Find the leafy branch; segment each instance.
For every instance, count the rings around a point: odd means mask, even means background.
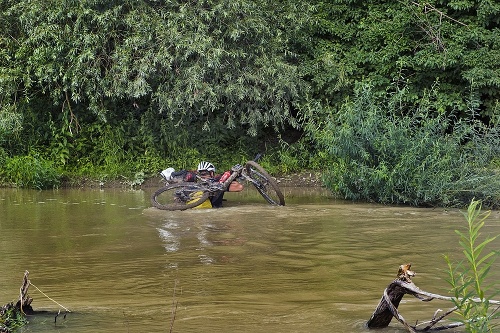
[[[487,292],[495,288],[491,285],[486,285],[486,280],[490,271],[495,258],[498,253],[494,251],[484,254],[485,247],[499,236],[489,237],[481,241],[479,235],[491,211],[481,214],[481,202],[477,200],[472,200],[467,211],[464,215],[468,223],[466,233],[458,230],[454,231],[461,237],[459,243],[466,259],[455,266],[450,261],[449,257],[445,256],[449,270],[449,283],[455,296],[453,302],[457,308],[455,312],[459,315],[468,332],[491,332],[495,325],[491,321],[499,317],[498,309],[498,305],[492,308],[491,298],[499,292],[495,290],[490,296],[486,296]]]

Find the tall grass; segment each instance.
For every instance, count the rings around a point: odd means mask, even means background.
[[[359,86],[353,99],[347,101],[336,110],[322,110],[323,123],[317,123],[308,129],[327,152],[334,162],[325,171],[326,186],[348,199],[372,201],[389,204],[409,204],[417,206],[465,206],[474,197],[482,200],[485,205],[500,206],[500,173],[489,167],[496,156],[500,156],[500,130],[493,126],[489,127],[475,119],[474,109],[467,110],[468,116],[457,117],[440,111],[437,104],[433,101],[432,90],[428,93],[427,100],[416,106],[406,101],[411,98],[404,89],[394,94],[380,97],[373,93],[370,86],[366,84]]]

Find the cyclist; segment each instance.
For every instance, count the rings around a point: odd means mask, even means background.
[[[171,167],[163,171],[162,174],[167,180],[180,181],[191,182],[195,182],[198,176],[204,179],[210,180],[214,182],[218,182],[222,176],[221,174],[215,174],[216,168],[211,162],[203,161],[198,164],[196,171],[191,171],[183,170],[176,172]],[[222,203],[224,194],[224,190],[217,195],[211,197],[211,206],[214,208],[218,208],[222,207]],[[227,191],[232,192],[239,192],[243,190],[244,186],[237,181],[233,181],[229,186]]]
[[[209,179],[215,182],[219,181],[222,175],[216,175],[215,172],[216,171],[215,167],[211,162],[203,161],[198,164],[197,169],[197,173],[200,177],[205,179]],[[224,194],[224,192],[220,192],[219,194],[211,198],[211,203],[213,208],[218,208],[222,207],[222,203]],[[243,190],[244,186],[240,183],[234,180],[229,186],[227,191],[232,192],[239,192]]]

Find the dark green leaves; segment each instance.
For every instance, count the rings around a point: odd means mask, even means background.
[[[15,62],[4,65],[28,74],[17,78],[27,86],[33,86],[33,91],[49,94],[56,105],[62,106],[65,94],[69,94],[72,102],[87,106],[88,110],[102,117],[120,117],[120,111],[116,107],[126,99],[131,105],[138,99],[180,124],[195,119],[205,122],[205,128],[210,130],[210,122],[216,118],[224,119],[228,127],[234,127],[235,123],[247,126],[249,133],[255,135],[259,126],[271,125],[277,129],[293,120],[290,113],[290,106],[298,97],[304,85],[298,77],[296,66],[286,62],[287,38],[280,29],[280,22],[268,11],[275,8],[255,1],[204,1],[188,3],[177,1],[162,3],[143,1],[21,1],[9,9],[7,18],[17,23],[19,28],[14,37],[18,43],[14,54],[6,54],[16,58]]]
[[[389,204],[436,205],[440,206],[463,205],[472,197],[479,197],[492,206],[498,205],[499,192],[498,188],[499,176],[492,170],[488,171],[486,167],[499,153],[500,133],[494,128],[489,128],[474,120],[472,109],[470,119],[457,120],[442,113],[436,112],[435,94],[432,90],[426,93],[425,103],[417,107],[405,102],[408,98],[408,92],[403,90],[389,96],[377,97],[369,84],[359,86],[353,99],[343,103],[337,111],[323,116],[327,119],[315,130],[316,138],[336,163],[326,171],[328,186],[348,199],[375,201]]]

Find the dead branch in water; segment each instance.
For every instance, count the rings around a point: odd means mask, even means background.
[[[410,270],[412,264],[406,264],[399,267],[397,278],[384,290],[383,295],[373,314],[366,324],[367,328],[383,328],[387,327],[393,318],[396,318],[399,322],[403,324],[408,331],[413,333],[423,331],[427,332],[434,331],[440,331],[454,328],[465,325],[460,322],[456,322],[437,327],[433,327],[447,316],[455,311],[456,307],[449,310],[440,316],[436,317],[439,310],[436,311],[433,318],[426,322],[413,326],[409,325],[397,309],[404,295],[409,294],[425,302],[431,301],[435,299],[450,301],[457,300],[453,297],[449,297],[427,292],[419,288],[411,281],[411,277],[415,276],[415,272]],[[499,301],[490,300],[489,303],[500,305]],[[481,302],[481,299],[470,299],[474,302]],[[416,327],[425,325],[424,329]]]
[[[19,298],[16,304],[16,308],[18,308],[22,313],[27,314],[32,314],[33,310],[31,306],[33,299],[29,296],[28,291],[30,284],[30,280],[28,279],[29,275],[29,271],[26,270],[24,274],[23,281],[22,285],[20,289],[20,293]]]
[[[22,284],[19,291],[19,297],[16,303],[12,302],[0,307],[0,333],[10,333],[14,328],[22,326],[26,324],[26,315],[36,314],[31,305],[33,298],[29,297],[28,290],[30,285],[50,300],[58,305],[65,310],[64,318],[66,318],[66,313],[71,312],[70,310],[48,296],[44,293],[29,280],[29,272],[25,271]],[[61,311],[60,309],[54,319],[55,323]]]
[[[13,302],[7,304],[0,307],[0,333],[10,333],[14,329],[22,326],[26,324],[26,314],[32,314],[33,310],[30,303],[34,300],[28,295],[28,292],[30,282],[28,278],[30,272],[25,271],[22,284],[20,288],[19,298],[14,306]]]

